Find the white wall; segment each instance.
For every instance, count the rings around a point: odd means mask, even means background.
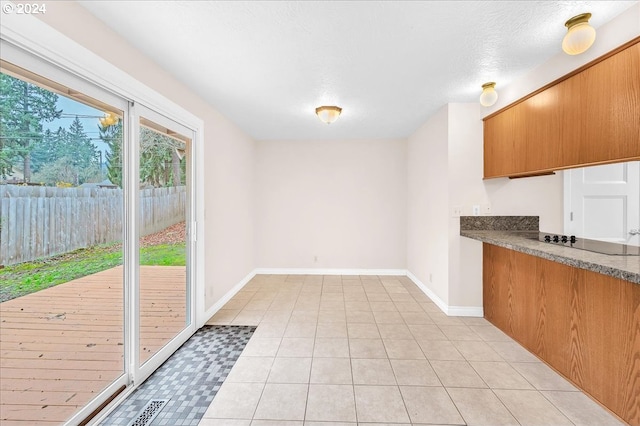
[[[333,140],[329,141],[261,141],[257,143],[255,174],[255,194],[256,266],[262,268],[341,268],[404,269],[406,264],[406,144],[404,140]]]
[[[447,163],[448,153],[448,106],[444,106],[413,134],[408,138],[407,159],[407,200],[407,269],[441,299],[444,303],[448,303],[448,252],[447,248],[448,226],[449,194],[447,181],[448,169]]]
[[[95,53],[153,89],[202,119],[205,126],[205,166],[200,183],[205,185],[205,200],[196,200],[205,204],[205,272],[206,298],[205,307],[208,308],[253,270],[253,171],[254,141],[197,95],[187,88],[75,2],[48,2],[47,14],[35,15],[54,28]]]
[[[448,149],[448,183],[450,200],[448,207],[448,241],[449,263],[448,267],[449,279],[449,306],[458,308],[463,307],[482,307],[482,270],[481,243],[460,236],[460,219],[452,215],[453,206],[463,206],[465,215],[471,215],[472,205],[486,205],[491,203],[483,184],[483,129],[480,117],[480,106],[477,102],[465,104],[449,104]]]

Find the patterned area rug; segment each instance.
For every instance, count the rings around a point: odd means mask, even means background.
[[[156,415],[151,423],[134,423],[136,424],[167,425],[178,426],[197,425],[255,330],[256,327],[216,325],[201,328],[137,389],[112,412],[101,424],[106,425],[128,425],[132,423],[144,407],[152,400],[169,399],[167,403]]]

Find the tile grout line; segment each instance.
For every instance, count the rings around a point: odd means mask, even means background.
[[[353,365],[351,353],[351,347],[349,330],[346,311],[347,309],[346,304],[346,300],[344,301],[345,309],[345,324],[347,335],[347,342],[349,353],[349,364],[351,379],[351,383],[354,405],[354,410],[356,425],[358,424],[358,415],[356,395],[355,388],[355,381],[353,375]],[[366,298],[366,292],[365,295]]]

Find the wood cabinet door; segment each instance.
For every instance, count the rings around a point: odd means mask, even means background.
[[[484,171],[485,177],[498,176],[503,176],[517,172],[520,168],[521,164],[517,164],[518,160],[524,163],[524,159],[516,150],[517,130],[516,119],[517,110],[513,108],[484,122]]]
[[[640,155],[640,42],[571,77],[578,80],[581,93],[580,100],[575,109],[575,113],[566,124],[572,123],[575,130],[580,132],[579,145],[575,146],[579,153],[579,164],[594,163],[632,157]]]
[[[533,174],[588,165],[632,160],[640,158],[640,41],[632,44],[611,55],[551,84],[521,101],[515,103],[484,120],[484,178]]]
[[[511,332],[510,321],[510,309],[507,308],[511,305],[509,293],[509,288],[511,268],[510,256],[508,251],[502,250],[498,247],[483,242],[484,261],[483,264],[483,301],[485,318],[497,326],[504,331]]]

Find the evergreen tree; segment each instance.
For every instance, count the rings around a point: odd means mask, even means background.
[[[42,141],[34,147],[31,153],[31,163],[32,171],[35,173],[39,172],[43,166],[54,162],[59,158],[58,151],[59,148],[67,138],[67,134],[66,129],[60,127],[54,132],[48,129],[44,132]]]
[[[61,127],[56,132],[45,131],[43,139],[32,151],[32,165],[34,181],[42,182],[53,186],[59,182],[76,185],[99,179],[99,173],[97,151],[90,138],[86,134],[80,121],[77,116],[67,130]]]
[[[58,157],[68,156],[68,157],[72,158],[72,164],[80,169],[85,169],[97,164],[97,150],[85,132],[82,124],[77,116],[71,124],[68,131],[68,138],[64,147],[65,152],[59,152]]]
[[[100,139],[110,148],[106,153],[107,171],[107,178],[115,185],[122,188],[122,122],[118,121],[117,123],[111,125],[102,123],[98,126]]]
[[[140,175],[139,179],[141,184],[157,187],[168,186],[180,186],[185,180],[186,170],[184,158],[181,160],[175,149],[185,150],[184,143],[153,130],[145,127],[141,127],[140,140]],[[100,139],[108,145],[109,150],[106,154],[107,164],[107,176],[112,183],[120,187],[122,186],[122,125],[120,121],[116,124],[110,125],[99,125]]]
[[[62,111],[55,109],[58,95],[22,80],[0,73],[0,103],[1,107],[0,124],[0,172],[4,176],[11,174],[16,163],[16,159],[21,159],[24,177],[27,182],[31,180],[31,153],[35,146],[43,140],[43,123],[59,118]]]

